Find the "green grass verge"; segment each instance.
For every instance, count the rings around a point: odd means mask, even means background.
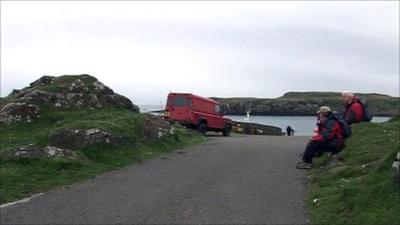
[[[379,225],[386,224],[390,225],[395,224],[400,224],[400,183],[395,181],[391,166],[398,151],[400,151],[400,116],[384,124],[367,123],[356,124],[353,128],[353,134],[346,142],[346,147],[341,154],[345,158],[344,162],[334,163],[326,156],[315,160],[315,169],[311,170],[308,203],[310,210],[311,223],[320,225],[323,224],[330,224],[335,225],[344,224],[357,225],[374,224]]]
[[[141,127],[145,126],[142,119],[144,115],[119,109],[88,109],[65,111],[57,111],[49,107],[42,107],[42,117],[32,123],[17,123],[9,125],[0,124],[0,151],[7,148],[30,144],[36,144],[44,147],[48,145],[49,135],[61,128],[81,128],[85,129],[94,128],[104,129],[125,138],[126,142],[123,146],[115,147],[105,144],[91,146],[74,150],[78,155],[83,156],[81,160],[28,159],[10,160],[0,159],[0,203],[8,202],[61,186],[70,184],[93,177],[102,173],[135,163],[172,150],[203,141],[204,137],[192,131],[177,127],[175,134],[157,141],[149,141],[144,138],[141,132]]]

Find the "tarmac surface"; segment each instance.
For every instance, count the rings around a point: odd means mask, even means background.
[[[306,224],[307,214],[305,202],[306,194],[306,171],[296,169],[295,164],[299,159],[299,155],[303,150],[308,137],[300,136],[265,136],[235,135],[228,137],[214,135],[209,137],[206,143],[196,145],[158,156],[145,162],[120,169],[83,182],[57,189],[18,203],[0,207],[0,224]]]

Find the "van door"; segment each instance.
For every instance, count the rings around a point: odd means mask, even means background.
[[[172,120],[181,121],[188,121],[190,117],[190,110],[189,112],[190,102],[186,95],[175,95],[175,97],[174,95],[169,103],[170,105],[170,117]]]
[[[214,114],[210,115],[210,121],[209,126],[215,128],[222,129],[225,125],[225,121],[222,116],[220,112],[220,106],[218,105],[213,105],[213,113]]]

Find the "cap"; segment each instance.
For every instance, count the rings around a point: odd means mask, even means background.
[[[320,108],[317,112],[318,113],[325,113],[333,111],[327,106],[323,106],[321,107]]]

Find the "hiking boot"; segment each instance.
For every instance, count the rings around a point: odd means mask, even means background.
[[[297,162],[296,168],[299,169],[310,169],[312,168],[312,164],[310,163],[303,162],[299,162],[298,164]]]

